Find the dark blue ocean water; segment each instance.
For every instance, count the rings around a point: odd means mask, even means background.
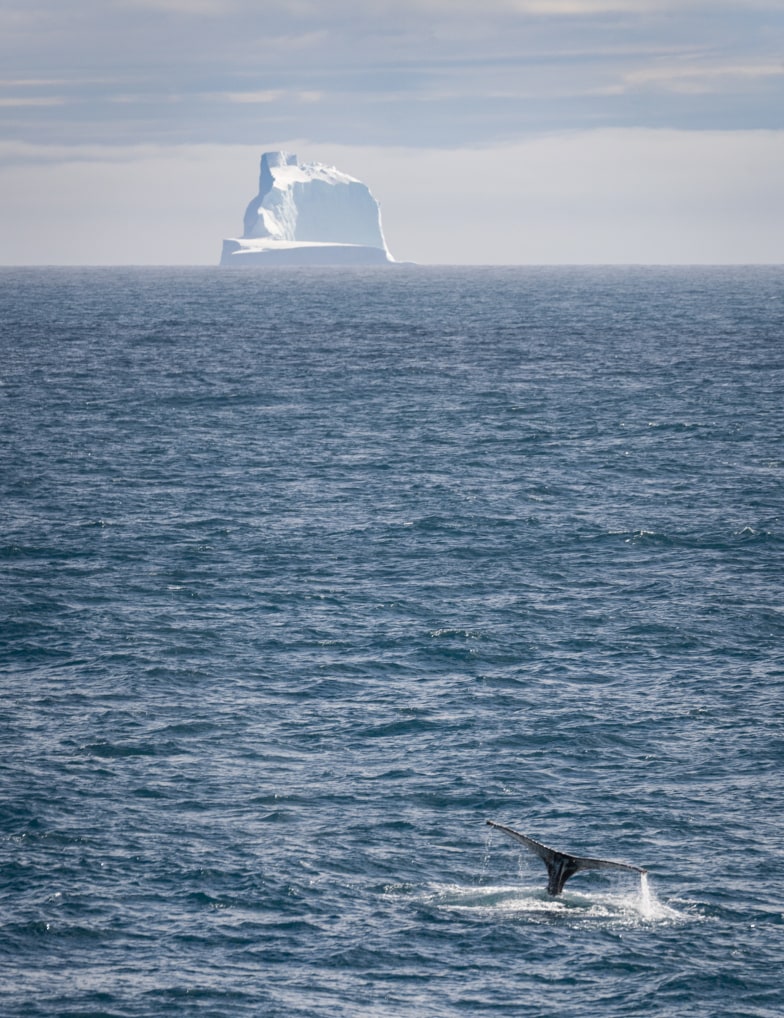
[[[366,271],[4,270],[0,274],[0,609],[0,1007],[4,1016],[451,1018],[457,1016],[779,1018],[784,1011],[784,731],[784,269],[399,269]],[[651,898],[633,874],[579,874],[551,901],[542,864],[484,825],[489,817],[566,850],[624,860],[649,868]]]

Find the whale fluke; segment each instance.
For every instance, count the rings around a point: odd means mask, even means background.
[[[645,874],[645,869],[629,864],[599,859],[580,857],[554,850],[504,825],[488,820],[488,825],[503,832],[516,839],[541,858],[547,867],[548,875],[548,894],[555,896],[560,894],[567,880],[582,870],[593,870],[606,869],[628,871]]]

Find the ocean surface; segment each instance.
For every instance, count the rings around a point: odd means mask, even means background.
[[[401,268],[368,270],[8,269],[0,271],[0,1007],[3,1018],[248,1018],[446,1018],[487,1015],[532,1018],[782,1018],[784,998],[784,268]],[[551,900],[542,861],[486,822],[489,818],[566,851],[626,861],[649,873],[579,873]]]

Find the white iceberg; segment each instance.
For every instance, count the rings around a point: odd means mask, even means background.
[[[388,264],[394,261],[386,246],[381,225],[379,204],[364,183],[334,168],[318,163],[299,164],[296,156],[281,152],[267,152],[262,155],[258,194],[249,204],[245,213],[243,237],[224,239],[220,265],[225,266],[343,265],[367,265]]]

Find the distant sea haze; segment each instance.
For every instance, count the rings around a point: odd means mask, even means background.
[[[770,1018],[781,1009],[782,914],[782,580],[784,269],[400,269],[387,270],[0,269],[2,560],[0,827],[2,1010],[7,1018],[208,1016],[212,1018],[455,1018],[478,1015],[577,1018]],[[488,818],[567,852],[628,862],[649,872],[580,872],[552,899],[542,861],[486,826]]]

